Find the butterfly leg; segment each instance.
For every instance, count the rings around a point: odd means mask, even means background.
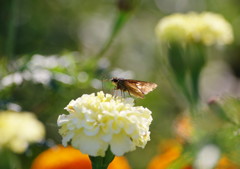
[[[112,88],[114,89],[111,91],[112,96],[115,96],[116,90],[116,88]]]
[[[123,97],[123,91],[121,89],[120,92],[121,100]]]
[[[130,97],[131,96],[132,98],[132,96],[129,91],[128,89],[127,91]]]
[[[125,92],[122,90],[120,90],[121,93],[121,97],[124,98],[125,98]]]

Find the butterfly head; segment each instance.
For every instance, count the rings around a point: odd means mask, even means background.
[[[117,78],[112,78],[111,81],[112,83],[117,84],[119,81],[119,79]]]

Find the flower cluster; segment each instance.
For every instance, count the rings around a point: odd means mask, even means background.
[[[3,111],[5,112],[0,112],[0,131],[1,135],[0,144],[0,148],[3,147],[8,148],[17,153],[21,153],[25,151],[28,146],[29,143],[41,141],[43,138],[45,134],[45,132],[43,124],[39,121],[36,118],[32,113],[26,112],[25,112]]]
[[[187,14],[175,14],[165,17],[161,19],[156,28],[156,32],[161,41],[170,41],[184,42],[186,43],[191,42],[202,43],[206,45],[219,45],[230,44],[233,40],[233,34],[231,25],[224,19],[221,15],[208,12],[204,12],[199,14],[192,12]]]
[[[114,155],[120,156],[127,152],[132,151],[137,147],[141,147],[144,148],[146,144],[150,139],[149,127],[152,120],[151,111],[141,106],[134,107],[134,101],[131,97],[126,99],[119,97],[114,97],[109,94],[105,94],[102,92],[98,92],[97,95],[93,94],[89,95],[85,94],[79,98],[70,102],[65,109],[69,112],[69,115],[60,115],[58,119],[58,126],[61,127],[59,131],[63,138],[62,143],[65,147],[71,139],[72,146],[78,149],[83,153],[93,156],[105,156],[105,153],[109,146]]]

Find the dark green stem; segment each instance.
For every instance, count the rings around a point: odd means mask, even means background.
[[[186,83],[187,73],[185,54],[185,50],[181,44],[176,42],[171,42],[169,46],[168,55],[168,60],[174,75],[177,83],[188,101],[191,102],[191,93],[189,93],[188,87]]]
[[[112,153],[109,147],[104,157],[96,156],[98,157],[90,156],[88,157],[90,158],[92,165],[92,169],[107,169],[110,163],[111,163],[115,156]]]
[[[206,53],[205,49],[206,47],[201,44],[191,44],[187,49],[188,60],[188,65],[190,74],[190,78],[191,82],[190,81],[191,87],[191,94],[192,102],[193,106],[196,106],[198,103],[200,99],[199,88],[199,83],[200,77],[202,70],[205,65],[206,61]]]

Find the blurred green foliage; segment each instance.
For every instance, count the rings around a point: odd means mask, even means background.
[[[113,86],[109,86],[104,80],[115,76],[156,82],[159,86],[155,91],[146,96],[145,100],[137,99],[135,104],[147,107],[153,112],[153,122],[151,126],[151,140],[145,149],[139,149],[126,155],[133,169],[145,169],[148,163],[157,152],[157,147],[160,141],[170,138],[175,137],[174,126],[175,119],[186,109],[187,102],[177,86],[172,85],[168,70],[164,68],[166,61],[162,57],[154,30],[157,23],[163,16],[177,12],[200,11],[211,11],[221,14],[232,24],[236,41],[224,50],[208,49],[209,60],[213,62],[221,60],[226,66],[234,79],[231,83],[230,94],[239,95],[239,90],[240,66],[239,48],[240,42],[240,13],[239,9],[240,1],[236,0],[208,0],[194,1],[172,0],[134,1],[134,8],[118,10],[117,1],[112,0],[108,1],[60,0],[49,1],[45,0],[7,0],[1,2],[0,10],[0,109],[17,109],[11,103],[17,104],[21,110],[33,112],[45,125],[47,134],[45,143],[31,145],[25,154],[18,155],[21,160],[23,169],[29,168],[33,159],[43,150],[54,144],[61,144],[61,140],[56,122],[58,115],[66,113],[63,109],[69,102],[85,93],[96,92],[103,89],[107,92],[111,92]],[[233,150],[239,150],[238,137],[229,142],[228,137],[238,126],[226,128],[212,137],[213,142],[218,142],[228,151],[232,154],[240,153]],[[216,82],[212,88],[216,88],[216,94],[224,94],[217,90],[220,84]],[[202,113],[203,121],[211,115]],[[209,126],[215,133],[217,127],[213,125]],[[206,97],[202,96],[203,102],[207,102]],[[224,74],[222,79],[228,79]],[[211,122],[205,121],[208,126]],[[235,112],[236,117],[239,111]],[[217,120],[216,124],[221,123]]]

